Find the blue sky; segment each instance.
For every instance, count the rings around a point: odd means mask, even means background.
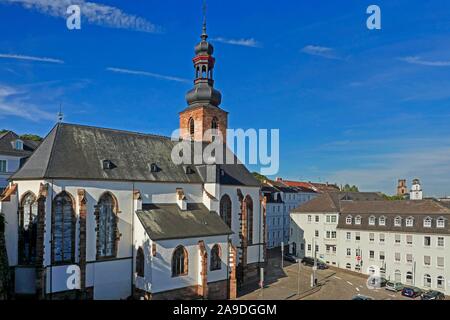
[[[230,112],[230,128],[280,128],[280,175],[286,178],[356,184],[362,189],[394,193],[397,178],[421,178],[426,195],[450,195],[450,2],[445,0],[419,1],[366,1],[362,0],[328,1],[291,0],[227,1],[210,0],[208,4],[208,33],[214,41],[216,52],[216,86],[223,94],[222,107]],[[193,47],[198,42],[201,29],[201,0],[94,1],[0,0],[0,127],[23,133],[46,134],[54,124],[58,107],[62,102],[66,122],[92,125],[168,135],[178,126],[178,114],[186,105],[183,94],[191,88]],[[68,3],[83,3],[82,30],[68,31],[63,13]],[[368,30],[366,8],[371,4],[380,5],[382,17],[382,30]],[[137,71],[140,74],[117,72],[117,69]]]

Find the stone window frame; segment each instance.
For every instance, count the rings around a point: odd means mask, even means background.
[[[441,216],[442,217],[439,217],[436,221],[436,227],[439,228],[445,228],[445,218]]]
[[[351,225],[353,221],[353,219],[351,215],[347,215],[346,217],[346,221],[345,219],[347,225]]]
[[[176,277],[187,276],[189,271],[188,268],[188,264],[189,258],[187,249],[182,245],[178,245],[174,250],[172,256],[171,266],[172,272],[172,278]],[[176,263],[180,264],[181,261],[176,261],[180,259],[176,254],[180,254],[183,260],[182,261],[182,262],[183,266],[179,265]]]
[[[370,226],[374,226],[376,223],[376,217],[372,215],[369,217],[369,221],[368,223]]]
[[[121,236],[118,225],[119,223],[119,215],[121,212],[119,209],[119,204],[117,199],[113,193],[107,191],[102,193],[98,200],[96,205],[94,207],[94,214],[96,222],[96,230],[95,228],[96,236],[96,260],[106,260],[113,259],[117,258],[118,253],[118,249]],[[100,255],[100,241],[99,237],[100,223],[100,201],[106,196],[110,196],[113,202],[114,206],[113,212],[115,216],[114,237],[113,245],[112,254],[107,256]]]
[[[145,255],[142,246],[141,246],[137,249],[136,254],[136,262],[135,271],[137,276],[142,278],[145,277]]]
[[[18,257],[19,265],[32,265],[35,263],[37,256],[34,257],[34,261],[32,260],[28,261],[24,261],[24,257],[23,254],[25,249],[25,245],[23,235],[24,230],[22,230],[24,222],[24,214],[25,210],[24,203],[29,196],[33,199],[30,204],[30,219],[33,212],[32,206],[35,206],[36,214],[36,228],[37,226],[37,220],[39,216],[38,207],[38,199],[36,195],[31,191],[26,191],[22,196],[19,202],[18,215]],[[37,255],[37,229],[36,232],[36,237],[34,245],[35,249],[35,255]],[[31,258],[33,249],[30,245],[29,252]]]
[[[52,205],[51,230],[51,261],[52,265],[64,265],[71,264],[75,263],[75,253],[76,245],[75,247],[76,237],[76,224],[77,220],[76,213],[76,207],[75,209],[76,204],[75,199],[72,194],[64,190],[56,195],[53,200]],[[56,207],[57,209],[56,203],[58,198],[66,196],[70,199],[72,205],[71,206],[72,223],[71,228],[71,255],[69,258],[58,261],[55,260],[55,240],[54,242],[55,234],[55,221]]]
[[[231,228],[232,226],[232,202],[231,198],[228,194],[224,194],[221,198],[220,203],[220,216],[225,223]]]
[[[222,268],[222,250],[220,245],[219,244],[215,244],[211,249],[210,256],[210,271],[214,271],[221,270]]]
[[[423,227],[426,228],[431,228],[432,226],[432,218],[428,216],[425,219],[424,217],[423,223]]]
[[[402,225],[402,217],[398,216],[394,219],[394,226],[397,227],[401,227]]]

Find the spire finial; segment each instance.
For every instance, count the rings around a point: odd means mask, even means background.
[[[203,25],[202,34],[201,38],[204,40],[208,39],[206,38],[208,37],[206,32],[207,30],[206,25],[207,27],[207,5],[206,0],[203,0]]]
[[[57,115],[58,122],[61,123],[63,120],[64,116],[62,112],[62,103],[60,103],[59,113]]]

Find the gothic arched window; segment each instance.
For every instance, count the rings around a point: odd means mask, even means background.
[[[210,271],[220,270],[221,268],[222,261],[221,260],[221,249],[219,245],[217,244],[215,244],[211,250],[210,265]]]
[[[53,263],[73,263],[75,256],[75,224],[76,220],[74,210],[72,197],[67,192],[63,192],[55,197],[53,205],[52,230],[52,257]]]
[[[218,129],[218,120],[215,116],[212,120],[211,127],[213,129]]]
[[[195,125],[194,120],[195,119],[191,118],[189,120],[189,133],[191,137],[193,137],[195,132]]]
[[[117,241],[117,208],[116,201],[110,193],[105,193],[100,199],[98,203],[97,210],[98,227],[97,240],[97,258],[114,257],[116,256],[117,250],[116,239]]]
[[[172,261],[172,277],[174,277],[183,276],[188,274],[188,255],[187,251],[184,247],[180,245],[175,250],[173,254]]]
[[[229,196],[225,194],[221,199],[220,204],[220,215],[223,221],[231,228],[232,224],[232,204],[231,200]]]
[[[136,273],[138,277],[144,277],[145,263],[145,259],[144,252],[142,247],[139,247],[136,254]]]
[[[247,195],[244,201],[245,208],[246,214],[247,235],[247,241],[250,246],[253,242],[253,203],[252,198],[248,195]]]
[[[34,194],[29,192],[24,195],[20,204],[19,211],[19,263],[25,265],[31,264],[35,263],[36,259],[37,226],[38,212],[38,208],[36,198]]]

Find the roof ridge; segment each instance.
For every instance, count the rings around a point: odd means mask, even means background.
[[[117,129],[97,126],[80,124],[70,123],[59,123],[63,126],[77,127],[86,128],[97,129],[114,132],[121,133],[126,133],[141,136],[153,137],[167,139],[171,140],[171,137],[166,136],[162,135],[146,133],[139,132],[121,129]]]

